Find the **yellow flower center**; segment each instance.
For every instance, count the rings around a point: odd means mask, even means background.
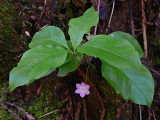
[[[81,91],[84,92],[86,91],[86,88],[85,87],[81,87]]]

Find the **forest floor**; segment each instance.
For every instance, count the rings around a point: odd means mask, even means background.
[[[31,37],[44,26],[53,25],[61,28],[64,32],[67,39],[69,39],[68,32],[68,23],[71,18],[81,16],[85,10],[92,6],[96,8],[98,3],[94,0],[78,0],[80,1],[72,0],[28,0],[1,0],[0,3],[0,74],[0,120],[14,120],[12,119],[29,120],[37,119],[44,120],[54,120],[58,119],[63,120],[81,120],[85,119],[90,120],[98,120],[102,112],[102,108],[99,99],[93,89],[91,88],[91,94],[84,99],[81,99],[78,95],[74,94],[76,83],[80,82],[81,78],[78,71],[74,71],[70,76],[60,78],[56,76],[56,71],[49,75],[34,82],[27,86],[18,87],[14,91],[10,92],[8,88],[9,78],[9,73],[14,66],[16,66],[22,55],[28,48],[31,38],[25,35],[25,30],[30,33]],[[98,58],[93,58],[89,67],[86,61],[80,67],[85,73],[88,68],[87,75],[92,81],[102,96],[106,110],[104,120],[137,120],[141,119],[146,120],[160,120],[160,51],[160,0],[149,0],[145,2],[146,21],[149,23],[145,25],[147,27],[148,53],[148,57],[141,59],[142,63],[151,71],[153,78],[154,76],[155,88],[154,99],[151,108],[146,106],[138,105],[128,100],[124,100],[120,95],[116,94],[114,90],[102,76],[100,70],[101,64]],[[123,31],[131,34],[136,38],[143,48],[145,46],[143,43],[143,31],[142,24],[143,20],[141,3],[136,0],[116,0],[113,16],[109,24],[113,4],[112,0],[101,0],[100,19],[97,30],[97,34],[108,34],[114,31]],[[95,32],[93,27],[91,33]]]

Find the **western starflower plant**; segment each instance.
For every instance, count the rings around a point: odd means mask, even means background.
[[[102,63],[101,70],[103,76],[108,82],[115,90],[117,94],[120,94],[123,98],[127,100],[131,100],[138,104],[151,106],[153,100],[154,88],[154,82],[151,74],[149,70],[141,63],[140,59],[143,55],[143,51],[136,39],[132,36],[130,34],[118,31],[111,33],[108,35],[95,35],[88,41],[82,45],[83,38],[84,34],[90,34],[90,29],[98,23],[99,17],[97,11],[96,12],[93,7],[89,9],[80,17],[71,19],[69,23],[69,32],[70,40],[66,40],[64,34],[61,29],[55,26],[49,26],[44,28],[33,36],[31,43],[29,45],[29,50],[24,53],[20,61],[16,67],[11,70],[9,77],[9,86],[10,90],[14,90],[16,87],[32,83],[34,81],[51,73],[57,68],[59,69],[57,76],[61,77],[76,70],[81,63],[84,54],[100,58]],[[83,97],[87,94],[89,94],[89,86],[84,86],[83,82],[82,84],[77,85],[78,90],[75,91]]]

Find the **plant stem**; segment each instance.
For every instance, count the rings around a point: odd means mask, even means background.
[[[97,95],[102,107],[102,112],[100,120],[103,120],[105,113],[105,109],[102,97],[101,96],[96,87],[95,87],[93,82],[87,77],[88,78],[86,78],[89,83],[93,88]],[[78,70],[82,77],[85,79],[86,76],[85,75],[83,71],[79,68],[78,69]]]
[[[75,53],[74,56],[75,62],[78,67],[77,69],[85,81],[86,78],[89,83],[93,88],[97,95],[102,107],[102,111],[100,120],[104,120],[103,119],[105,115],[105,108],[103,100],[99,92],[96,87],[95,87],[93,82],[89,79],[79,67],[78,64],[76,57]]]

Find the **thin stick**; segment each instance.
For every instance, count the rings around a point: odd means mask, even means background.
[[[112,9],[111,14],[109,20],[108,25],[105,31],[105,34],[107,34],[108,30],[108,28],[112,27],[111,26],[111,24],[110,26],[111,22],[114,10],[115,6],[115,0],[113,0]]]
[[[22,108],[18,106],[14,103],[5,102],[7,103],[7,104],[13,107],[15,107],[20,111],[22,111],[23,115],[29,120],[34,120],[36,119]]]
[[[60,110],[56,110],[52,111],[43,115],[37,118],[39,119],[51,114],[57,112],[62,111]]]
[[[110,25],[112,18],[115,6],[115,0],[113,0],[113,4],[111,13],[110,18],[108,23],[108,27],[110,27]]]
[[[142,120],[141,109],[140,105],[139,104],[139,108],[140,120]]]
[[[145,5],[143,0],[141,0],[142,12],[142,27],[143,33],[144,47],[144,57],[148,58],[146,57],[148,57],[148,52],[147,43],[146,30],[146,17],[145,12],[144,8],[145,10]]]
[[[101,0],[99,0],[98,2],[98,6],[97,9],[99,15],[100,4]],[[97,29],[97,24],[95,27],[94,35],[96,35]]]
[[[23,120],[15,113],[2,103],[0,103],[0,105],[6,109],[9,113],[14,114],[12,115],[16,118],[15,119],[19,120]]]

